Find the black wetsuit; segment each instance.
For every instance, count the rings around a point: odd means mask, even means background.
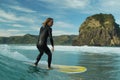
[[[44,26],[46,27],[42,26],[40,29],[39,37],[38,38],[37,47],[40,53],[37,57],[37,59],[35,60],[37,60],[35,64],[37,65],[39,61],[40,60],[42,55],[43,55],[44,51],[48,56],[48,67],[50,68],[51,67],[52,55],[52,54],[50,50],[47,45],[47,41],[48,37],[49,37],[51,45],[54,47],[54,45],[52,35],[52,28],[48,27],[50,26]]]

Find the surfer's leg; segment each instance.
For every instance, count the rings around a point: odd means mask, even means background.
[[[43,54],[43,51],[41,51],[37,57],[36,61],[37,59],[37,61],[38,63],[41,58]]]
[[[37,66],[39,61],[40,61],[41,58],[44,52],[45,51],[39,48],[41,47],[38,47],[40,53],[39,54],[36,59],[35,65]]]
[[[37,66],[39,61],[40,61],[41,58],[43,54],[43,52],[40,52],[38,56],[37,57],[35,64]]]
[[[48,56],[48,68],[52,68],[51,67],[52,55],[52,54],[49,48],[47,47],[46,46],[45,52]]]

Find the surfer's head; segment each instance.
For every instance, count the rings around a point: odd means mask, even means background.
[[[47,26],[51,27],[53,24],[53,18],[48,18],[43,22],[43,26]]]

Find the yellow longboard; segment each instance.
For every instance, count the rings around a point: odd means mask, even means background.
[[[69,73],[82,73],[88,70],[86,69],[88,68],[86,68],[82,66],[72,66],[62,65],[58,65],[52,64],[52,68],[60,72]],[[47,64],[43,64],[39,63],[37,67],[41,68],[42,69],[47,69]],[[25,62],[25,64],[33,65],[33,63],[31,62]]]
[[[87,68],[86,68],[82,66],[72,66],[60,65],[53,65],[53,68],[56,69],[61,72],[68,73],[81,73],[87,71]]]

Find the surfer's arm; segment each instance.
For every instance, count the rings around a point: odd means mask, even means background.
[[[52,34],[52,29],[50,27],[49,32],[49,34],[50,42],[53,48],[54,48],[54,44]]]
[[[39,34],[37,44],[38,45],[40,41],[40,35],[42,30],[42,26],[39,31]]]

